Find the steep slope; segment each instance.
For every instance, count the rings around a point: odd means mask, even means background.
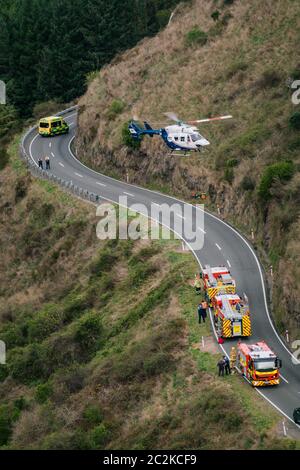
[[[296,1],[213,1],[195,0],[191,5],[178,8],[171,24],[154,38],[142,41],[138,46],[120,56],[98,74],[80,101],[79,129],[76,144],[78,156],[101,171],[122,178],[128,175],[130,181],[178,194],[189,200],[192,190],[202,190],[208,194],[208,207],[215,211],[218,205],[223,216],[249,236],[253,229],[256,246],[268,270],[272,264],[274,277],[269,279],[273,294],[273,310],[281,333],[288,327],[291,337],[296,338],[300,331],[299,321],[299,283],[300,275],[299,224],[300,180],[299,169],[300,145],[297,108],[291,101],[292,91],[289,84],[300,75],[300,66],[298,53],[300,4]],[[192,119],[231,112],[234,118],[231,122],[214,123],[200,129],[212,144],[203,154],[184,158],[170,157],[160,138],[144,139],[139,149],[132,148],[124,130],[129,119],[136,115],[156,126],[163,124],[163,112],[173,110],[183,119]]]
[[[93,207],[73,198],[47,182],[32,179],[19,159],[17,141],[9,148],[10,162],[0,174],[1,186],[0,202],[1,214],[0,246],[2,255],[0,278],[0,339],[5,341],[7,348],[7,365],[0,365],[0,447],[18,449],[80,449],[227,448],[295,448],[297,443],[279,436],[279,416],[238,376],[216,378],[215,367],[219,353],[209,335],[209,325],[198,325],[195,321],[195,306],[198,299],[190,283],[196,269],[194,258],[187,252],[182,253],[178,241],[135,242],[123,240],[98,241],[95,230],[97,221]],[[205,338],[206,349],[199,349],[199,338],[202,334]]]

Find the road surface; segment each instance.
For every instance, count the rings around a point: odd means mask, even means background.
[[[277,333],[270,316],[267,303],[265,286],[262,269],[257,257],[249,242],[233,228],[215,216],[205,212],[204,219],[204,247],[200,250],[192,250],[200,265],[204,267],[207,263],[212,266],[227,265],[237,282],[237,293],[245,293],[249,300],[252,323],[252,332],[251,343],[264,339],[283,362],[281,373],[282,380],[279,386],[272,388],[256,388],[257,392],[262,396],[293,424],[292,414],[295,407],[300,407],[300,364],[292,362],[292,354]],[[75,138],[77,111],[73,110],[64,116],[70,126],[70,131],[68,135],[58,136],[51,138],[43,138],[38,135],[36,129],[32,129],[24,138],[23,143],[26,153],[36,164],[39,156],[49,155],[51,164],[51,172],[59,177],[72,182],[79,187],[99,195],[102,199],[119,203],[119,196],[127,196],[128,204],[142,203],[150,210],[151,203],[157,205],[178,203],[182,208],[184,203],[175,198],[153,191],[122,182],[98,173],[84,165],[73,155],[71,148],[71,142]],[[229,340],[221,346],[228,354],[236,340]]]

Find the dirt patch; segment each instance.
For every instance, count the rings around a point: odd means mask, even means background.
[[[204,337],[200,337],[200,341],[198,343],[194,343],[192,346],[193,349],[198,349],[203,352],[208,352],[214,354],[220,354],[220,350],[218,345],[215,340],[212,336],[202,336]]]

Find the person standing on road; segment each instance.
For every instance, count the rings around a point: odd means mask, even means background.
[[[48,155],[46,156],[45,157],[46,170],[49,169],[50,169],[50,159]]]
[[[221,358],[217,364],[219,372],[218,374],[219,376],[223,376],[224,378],[224,374],[225,364],[224,358]]]
[[[39,157],[38,160],[38,167],[42,169],[43,169],[43,161],[41,157]]]
[[[226,375],[230,375],[231,371],[230,364],[230,362],[227,356],[224,355],[223,357],[225,366],[225,371]]]

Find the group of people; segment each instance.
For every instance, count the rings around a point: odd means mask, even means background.
[[[217,365],[219,371],[218,375],[220,376],[224,376],[224,372],[227,374],[225,375],[230,375],[231,373],[230,361],[228,357],[224,355],[218,362]]]
[[[50,160],[49,156],[45,156],[44,160],[45,162],[45,168],[46,170],[50,169]],[[38,162],[38,164],[39,168],[43,169],[44,168],[43,161],[42,157],[39,157]]]
[[[231,373],[231,366],[229,358],[225,355],[218,361],[217,365],[218,369],[218,374],[219,376],[230,375]],[[197,309],[198,313],[198,322],[199,324],[204,323],[207,317],[207,314],[208,304],[203,298],[202,300],[198,305]],[[199,274],[196,274],[195,277],[194,285],[196,293],[200,295],[201,289],[201,278]],[[231,349],[235,350],[235,348]]]

